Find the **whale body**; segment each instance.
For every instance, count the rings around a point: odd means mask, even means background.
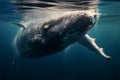
[[[92,51],[101,55],[105,58],[108,59],[112,58],[111,57],[107,55],[103,52],[103,48],[99,48],[95,42],[96,41],[87,34],[87,33],[95,24],[97,20],[97,14],[94,14],[92,15],[88,13],[82,12],[77,11],[79,12],[71,12],[56,18],[52,18],[47,21],[46,21],[42,23],[39,21],[35,22],[37,23],[32,23],[27,26],[23,26],[25,25],[18,23],[14,23],[17,25],[21,27],[23,27],[17,35],[15,42],[16,48],[18,52],[21,56],[32,58],[38,58],[46,56],[57,53],[64,50],[65,49],[72,44],[76,42],[78,42],[86,47]]]

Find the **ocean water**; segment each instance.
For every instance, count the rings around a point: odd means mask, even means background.
[[[23,20],[26,21],[33,17],[37,17],[30,14],[27,18],[22,16],[24,16],[28,15],[23,13],[29,12],[28,13],[32,11],[28,11],[31,10],[33,11],[32,13],[34,14],[34,8],[36,9],[37,6],[37,11],[40,11],[40,15],[41,19],[44,20],[44,16],[49,14],[53,14],[53,16],[59,11],[60,14],[66,11],[61,9],[65,8],[67,10],[76,10],[80,8],[78,3],[75,5],[71,7],[71,6],[68,7],[60,6],[64,3],[57,5],[57,9],[53,7],[52,8],[55,11],[51,12],[48,11],[51,11],[51,5],[52,6],[56,5],[54,0],[46,0],[45,4],[41,4],[41,6],[29,4],[31,5],[28,7],[18,7],[24,4],[12,4],[11,4],[9,0],[0,0],[0,80],[120,80],[120,51],[120,4],[119,0],[101,0],[99,5],[98,3],[98,7],[100,15],[100,16],[99,20],[93,29],[90,30],[89,35],[96,38],[96,42],[99,46],[104,48],[105,53],[113,57],[110,61],[105,59],[101,56],[92,52],[83,46],[77,43],[73,44],[66,49],[66,50],[54,55],[51,55],[43,58],[35,59],[24,58],[18,55],[16,57],[16,61],[14,65],[13,63],[14,55],[16,54],[13,43],[14,43],[14,39],[20,28],[13,24],[11,23],[15,22],[19,22]],[[63,4],[67,4],[67,2],[73,2],[72,0],[68,0]],[[16,9],[16,5],[18,5],[17,10]],[[46,6],[46,2],[51,4],[47,4]],[[47,10],[48,12],[47,12],[43,10]],[[43,1],[45,0],[40,0]],[[79,0],[74,0],[77,1]]]

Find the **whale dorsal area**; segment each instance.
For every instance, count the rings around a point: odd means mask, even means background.
[[[19,23],[12,23],[24,29],[26,28],[23,24]]]

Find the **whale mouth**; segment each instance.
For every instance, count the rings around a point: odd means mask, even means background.
[[[92,16],[91,19],[92,24],[95,24],[97,20],[97,14],[96,14]]]
[[[93,28],[97,21],[97,15],[96,14],[92,16],[90,16],[90,23],[92,23],[88,26],[87,30],[91,30],[89,29]]]
[[[34,42],[42,42],[40,43],[45,44],[46,42],[46,41],[44,37],[42,34],[35,34],[33,38]]]

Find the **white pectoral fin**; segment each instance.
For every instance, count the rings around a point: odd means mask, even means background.
[[[101,55],[105,58],[107,59],[111,59],[111,57],[105,54],[103,50],[103,48],[99,48],[95,42],[95,39],[90,37],[90,36],[86,34],[83,38],[79,40],[79,43],[83,45],[89,49],[95,52],[100,54]]]

